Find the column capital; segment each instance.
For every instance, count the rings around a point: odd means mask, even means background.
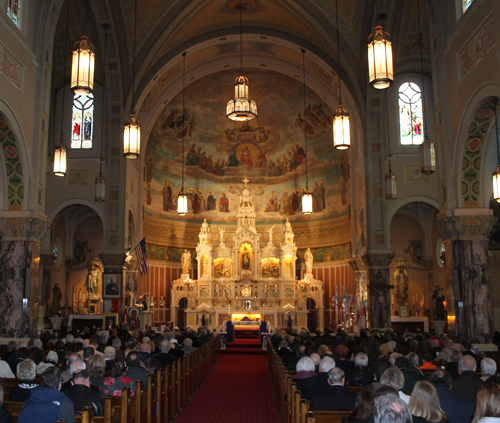
[[[2,241],[32,241],[40,243],[50,225],[48,223],[45,216],[37,213],[25,212],[2,212],[0,215],[0,234],[2,237]]]
[[[365,264],[371,268],[385,268],[390,266],[392,262],[394,257],[394,253],[390,252],[385,253],[371,253],[363,255],[362,259]]]
[[[353,271],[357,272],[362,271],[367,271],[367,268],[365,263],[362,258],[357,257],[352,259],[349,262],[349,264],[353,270]]]
[[[436,223],[436,227],[444,241],[455,240],[486,240],[493,226],[496,219],[493,215],[493,211],[489,209],[479,208],[461,209],[449,210],[439,215]]]

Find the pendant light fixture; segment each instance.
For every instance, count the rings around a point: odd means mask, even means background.
[[[305,153],[306,177],[306,192],[302,196],[302,211],[304,215],[308,215],[312,213],[313,209],[313,202],[312,195],[308,188],[308,154],[307,131],[307,125],[306,102],[306,79],[305,60],[305,56],[306,50],[302,48],[303,62],[303,88],[304,122],[304,127]]]
[[[350,127],[349,114],[344,108],[342,102],[341,79],[340,73],[341,69],[340,60],[340,38],[339,23],[338,4],[338,0],[335,1],[336,8],[337,41],[338,45],[338,68],[339,90],[339,107],[335,110],[333,120],[333,141],[334,147],[340,150],[344,150],[349,148],[351,143],[350,134]]]
[[[186,124],[185,119],[186,115],[185,110],[185,68],[186,52],[182,53],[183,59],[183,76],[182,99],[182,120],[183,124],[182,133],[182,154],[181,158],[182,162],[182,183],[178,198],[178,206],[177,210],[179,215],[183,216],[187,214],[187,195],[184,190],[184,157],[185,149],[184,145],[185,125]]]
[[[71,87],[76,95],[87,95],[93,92],[94,84],[95,51],[93,44],[89,40],[85,33],[80,40],[74,46],[72,64],[72,70]]]
[[[386,196],[386,200],[393,200],[397,199],[397,186],[396,175],[392,172],[391,161],[391,146],[389,132],[389,115],[388,108],[389,110],[387,90],[385,94],[386,112],[386,123],[387,131],[388,153],[388,171],[385,176]]]
[[[135,84],[136,62],[136,45],[137,23],[137,4],[138,0],[135,0],[134,34],[133,53],[133,70],[132,93],[131,113],[129,118],[124,127],[124,154],[127,159],[135,159],[139,157],[140,153],[140,134],[141,130],[139,121],[136,118],[134,113],[135,97]]]
[[[375,26],[375,30],[368,39],[368,55],[369,77],[370,84],[372,84],[375,89],[387,89],[394,80],[393,69],[393,65],[392,44],[390,36],[387,32],[384,32],[382,24],[383,16],[379,14],[379,3],[377,0],[377,18],[380,18],[379,23]]]
[[[497,166],[493,174],[493,193],[495,201],[500,202],[500,146],[498,133],[497,112],[497,100],[494,101],[495,123],[495,131],[497,147]]]
[[[95,178],[95,202],[105,202],[106,181],[102,173],[103,150],[104,142],[104,129],[106,101],[106,86],[104,83],[103,92],[103,100],[102,104],[103,110],[102,116],[101,133],[101,144],[100,167],[99,175]],[[105,60],[107,52],[107,32],[109,28],[109,24],[104,24],[103,27],[105,31],[104,36],[104,48],[102,56],[103,64],[103,79],[106,83],[106,60]]]
[[[425,116],[427,111],[426,104],[425,81],[423,59],[423,35],[421,26],[420,5],[419,7],[420,1],[417,0],[418,24],[419,28],[420,46],[421,75],[422,81],[422,99],[424,123],[424,140],[420,147],[421,172],[430,175],[436,171],[435,148],[434,144],[430,139],[428,133],[428,125]]]
[[[235,98],[228,101],[226,111],[226,116],[233,121],[249,121],[257,117],[257,106],[255,100],[249,100],[248,89],[249,81],[243,74],[242,66],[243,60],[243,40],[242,17],[243,5],[241,0],[239,4],[240,14],[240,76],[235,79]]]
[[[67,151],[66,146],[64,142],[63,135],[64,120],[65,98],[66,95],[65,90],[65,84],[63,84],[62,97],[61,120],[61,128],[59,145],[55,147],[54,154],[53,172],[55,176],[64,177],[66,173],[67,167]],[[67,5],[66,28],[66,35],[64,47],[64,51],[63,58],[64,61],[63,82],[66,77],[66,69],[67,59],[66,55],[68,50],[69,26],[69,1]]]

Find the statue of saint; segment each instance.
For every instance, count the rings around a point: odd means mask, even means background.
[[[189,272],[191,264],[191,254],[186,248],[184,252],[182,255],[181,261],[182,263],[182,273],[185,274],[189,274]]]
[[[310,250],[310,248],[307,248],[307,250],[304,256],[305,263],[306,269],[306,274],[309,273],[309,274],[312,273],[313,260],[313,256]]]
[[[444,305],[445,296],[442,288],[438,285],[435,289],[432,296],[435,302],[435,309],[434,313],[435,317],[435,320],[441,321],[446,320],[446,311]]]
[[[246,270],[249,270],[250,268],[250,255],[246,247],[242,256],[242,268]]]
[[[398,301],[403,302],[408,300],[409,280],[409,279],[406,272],[404,267],[401,266],[399,269],[399,273],[396,278],[396,297]]]
[[[57,283],[56,283],[53,289],[52,313],[54,315],[58,315],[60,311],[60,303],[61,305],[62,294],[60,289]]]
[[[224,237],[225,229],[220,227],[217,229],[219,230],[220,238],[220,243],[223,244],[224,242]]]
[[[269,243],[272,243],[273,239],[273,232],[274,224],[272,227],[267,229],[269,236]]]
[[[87,289],[89,293],[89,295],[93,296],[98,295],[99,281],[99,267],[95,265],[91,264],[89,267],[89,272],[87,276]]]

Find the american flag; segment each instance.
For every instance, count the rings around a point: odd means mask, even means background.
[[[139,268],[141,275],[144,275],[148,273],[148,267],[147,260],[146,247],[145,238],[143,238],[139,244],[135,247],[135,251],[137,259],[139,264]]]

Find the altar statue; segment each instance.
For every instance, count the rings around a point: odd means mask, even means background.
[[[219,230],[220,238],[220,243],[223,244],[224,242],[224,238],[225,228],[223,228],[219,227],[218,230]]]
[[[273,239],[273,232],[274,224],[272,227],[267,229],[267,231],[269,235],[269,243],[272,243]]]
[[[191,264],[191,254],[186,248],[181,258],[182,266],[182,273],[185,274],[189,274],[189,272]]]
[[[435,301],[435,309],[434,313],[435,317],[435,320],[441,321],[446,320],[446,311],[444,305],[445,296],[442,288],[438,285],[435,289],[433,293],[432,297]]]
[[[243,255],[242,254],[243,269],[248,270],[250,269],[250,255],[247,249],[245,248]]]
[[[90,264],[89,268],[89,272],[87,276],[87,289],[89,293],[89,295],[94,296],[98,295],[99,281],[99,268],[98,266],[94,264]]]
[[[305,263],[306,269],[306,274],[311,274],[312,272],[313,260],[313,256],[310,250],[310,248],[307,248],[307,250],[304,256]]]
[[[59,314],[60,310],[60,302],[61,304],[62,295],[61,291],[57,283],[56,283],[53,289],[52,313],[54,316]]]

